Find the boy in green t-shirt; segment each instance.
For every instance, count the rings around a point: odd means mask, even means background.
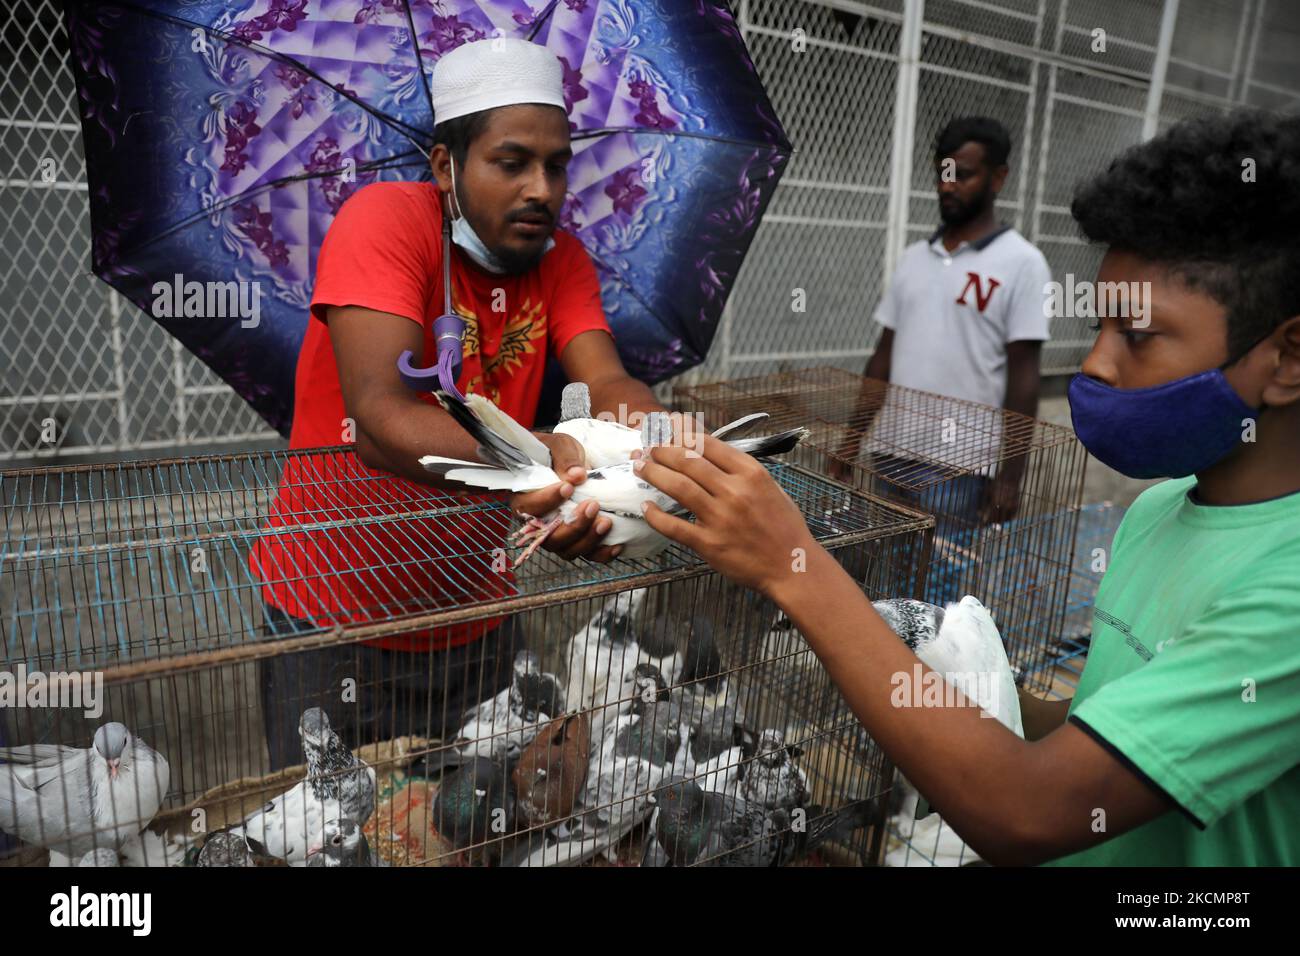
[[[716,570],[771,597],[799,627],[867,730],[969,845],[991,862],[1009,864],[1300,865],[1300,239],[1300,118],[1243,113],[1181,124],[1124,154],[1077,195],[1072,210],[1086,237],[1107,247],[1097,280],[1122,283],[1131,296],[1108,311],[1101,295],[1097,341],[1069,389],[1074,425],[1083,444],[1102,461],[1133,477],[1171,477],[1135,501],[1117,533],[1097,599],[1092,649],[1074,701],[1048,702],[1021,694],[1027,741],[972,707],[893,707],[893,676],[920,666],[832,557],[814,542],[795,506],[755,461],[709,438],[700,457],[678,448],[655,449],[640,474],[696,513],[693,525],[650,506],[646,518],[657,530],[699,552]],[[798,547],[806,553],[806,574],[788,556]]]

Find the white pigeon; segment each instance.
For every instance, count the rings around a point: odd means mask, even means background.
[[[572,392],[567,411],[576,415],[574,430],[586,436],[595,446],[583,449],[587,460],[608,462],[588,471],[587,478],[557,510],[543,519],[531,518],[514,537],[527,546],[513,565],[520,566],[564,520],[571,518],[586,501],[597,500],[611,527],[603,539],[604,546],[622,545],[621,559],[643,559],[659,554],[672,543],[646,524],[641,505],[649,500],[670,513],[685,513],[677,502],[636,475],[630,455],[637,447],[647,449],[672,442],[672,423],[667,413],[655,412],[645,415],[637,445],[632,447],[623,425],[611,430],[602,426],[614,425],[590,418],[589,402],[582,416]],[[440,390],[434,394],[450,415],[478,441],[479,463],[433,455],[423,456],[419,462],[430,472],[474,487],[515,492],[535,491],[561,482],[545,445],[485,397],[472,393],[465,401]],[[757,457],[788,452],[809,433],[804,427],[767,437],[726,439],[733,447]],[[714,436],[729,435],[768,417],[760,412],[724,426]]]
[[[639,652],[639,646],[635,638],[636,619],[648,589],[641,588],[613,595],[605,600],[586,625],[577,632],[569,642],[564,663],[567,667],[566,702],[570,709],[582,711],[605,707],[624,696],[620,691],[626,675],[634,669]],[[598,710],[592,717],[603,717],[603,710]],[[593,732],[593,739],[599,739],[600,733]]]
[[[542,671],[538,655],[525,649],[515,656],[511,684],[497,694],[465,713],[464,722],[454,738],[463,757],[475,757],[515,759],[548,723],[565,712],[565,701],[559,680],[553,675]]]
[[[638,695],[637,681],[647,666],[657,673],[666,688],[676,687],[687,667],[687,653],[677,645],[677,623],[663,614],[646,625],[641,609],[648,591],[643,587],[611,596],[569,642],[564,659],[567,669],[565,699],[570,710],[591,711],[592,739],[600,739],[605,722],[630,711]]]
[[[374,770],[345,748],[321,708],[309,708],[300,719],[299,730],[307,765],[307,776],[292,788],[281,794],[247,817],[242,824],[229,828],[229,832],[245,838],[255,852],[286,860],[290,865],[305,866],[309,857],[326,845],[326,823],[346,817],[364,825],[374,810],[376,777]]]
[[[874,602],[873,607],[926,665],[1022,739],[1023,723],[1014,676],[1001,636],[988,610],[975,598],[969,595],[945,608],[917,600],[891,600]],[[956,866],[980,860],[938,813],[931,813],[925,799],[899,774],[904,796],[901,810],[889,818],[889,828],[904,844],[887,851],[886,866]]]
[[[49,866],[71,866],[98,847],[119,850],[139,840],[139,835],[159,809],[170,784],[170,768],[165,758],[133,735],[121,723],[111,722],[97,728],[91,748],[83,749],[59,745],[37,744],[0,749],[0,828],[26,842],[49,849]]]
[[[974,597],[969,595],[945,608],[915,600],[894,600],[873,602],[873,607],[924,663],[965,695],[1019,736],[1023,737],[1023,727],[1014,675],[1000,634],[988,610]]]
[[[955,867],[979,862],[982,858],[965,843],[937,812],[918,819],[917,815],[924,802],[914,787],[899,772],[895,784],[902,796],[901,807],[889,817],[886,854],[883,865],[890,867]]]

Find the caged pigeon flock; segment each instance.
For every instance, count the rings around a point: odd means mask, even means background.
[[[751,731],[735,702],[708,619],[664,612],[646,621],[640,612],[649,592],[637,589],[610,597],[569,641],[557,676],[536,669],[535,658],[517,661],[514,691],[525,673],[534,675],[546,698],[567,705],[558,714],[545,711],[518,692],[506,692],[467,714],[476,728],[492,731],[506,746],[464,739],[460,765],[443,776],[433,807],[433,826],[462,860],[509,866],[577,865],[598,856],[617,861],[617,844],[639,825],[651,821],[645,864],[711,863],[710,856],[725,852],[728,865],[767,866],[793,862],[828,840],[843,839],[865,823],[868,805],[860,802],[832,812],[808,804],[808,780],[798,764],[800,748],[787,746],[780,730]],[[760,848],[731,821],[720,829],[725,844],[707,856],[659,846],[653,834],[665,787],[706,794],[705,802],[724,801],[726,811],[765,835]],[[796,817],[808,819],[808,827],[791,826]]]
[[[117,866],[119,853],[140,864],[166,862],[145,849],[142,834],[162,803],[170,783],[170,769],[166,760],[120,723],[112,722],[98,727],[90,749],[44,744],[0,748],[0,828],[28,843],[49,849],[49,866]]]
[[[621,559],[652,558],[671,544],[646,523],[640,506],[648,499],[670,513],[685,513],[678,503],[637,476],[632,469],[631,452],[672,442],[672,425],[667,413],[647,414],[640,430],[591,417],[590,394],[585,383],[570,383],[562,398],[562,419],[554,432],[571,436],[584,448],[588,477],[552,516],[529,519],[514,537],[527,547],[515,561],[516,568],[532,555],[554,529],[588,500],[596,499],[612,525],[602,542],[609,546],[622,545]],[[452,417],[478,441],[479,463],[429,455],[419,461],[431,473],[475,487],[516,492],[535,491],[561,482],[551,467],[551,453],[543,443],[485,397],[473,393],[463,402],[453,395],[439,390],[435,396]],[[713,433],[741,451],[760,457],[790,452],[809,432],[797,427],[768,437],[742,438],[737,436],[769,416],[759,412],[722,427]]]

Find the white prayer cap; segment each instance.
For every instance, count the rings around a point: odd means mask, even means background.
[[[443,55],[436,63],[432,74],[431,87],[435,125],[465,115],[507,105],[526,104],[553,105],[565,109],[562,65],[555,55],[540,45],[516,38],[495,37],[466,43]]]

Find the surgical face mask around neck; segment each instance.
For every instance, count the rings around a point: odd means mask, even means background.
[[[462,212],[452,220],[452,241],[464,251],[470,258],[487,271],[502,275],[508,271],[499,258],[489,250],[469,223],[466,216]],[[455,160],[451,162],[452,190],[458,212],[459,210],[459,197],[456,185]],[[543,251],[543,255],[551,250],[555,245],[554,238],[548,237]]]

